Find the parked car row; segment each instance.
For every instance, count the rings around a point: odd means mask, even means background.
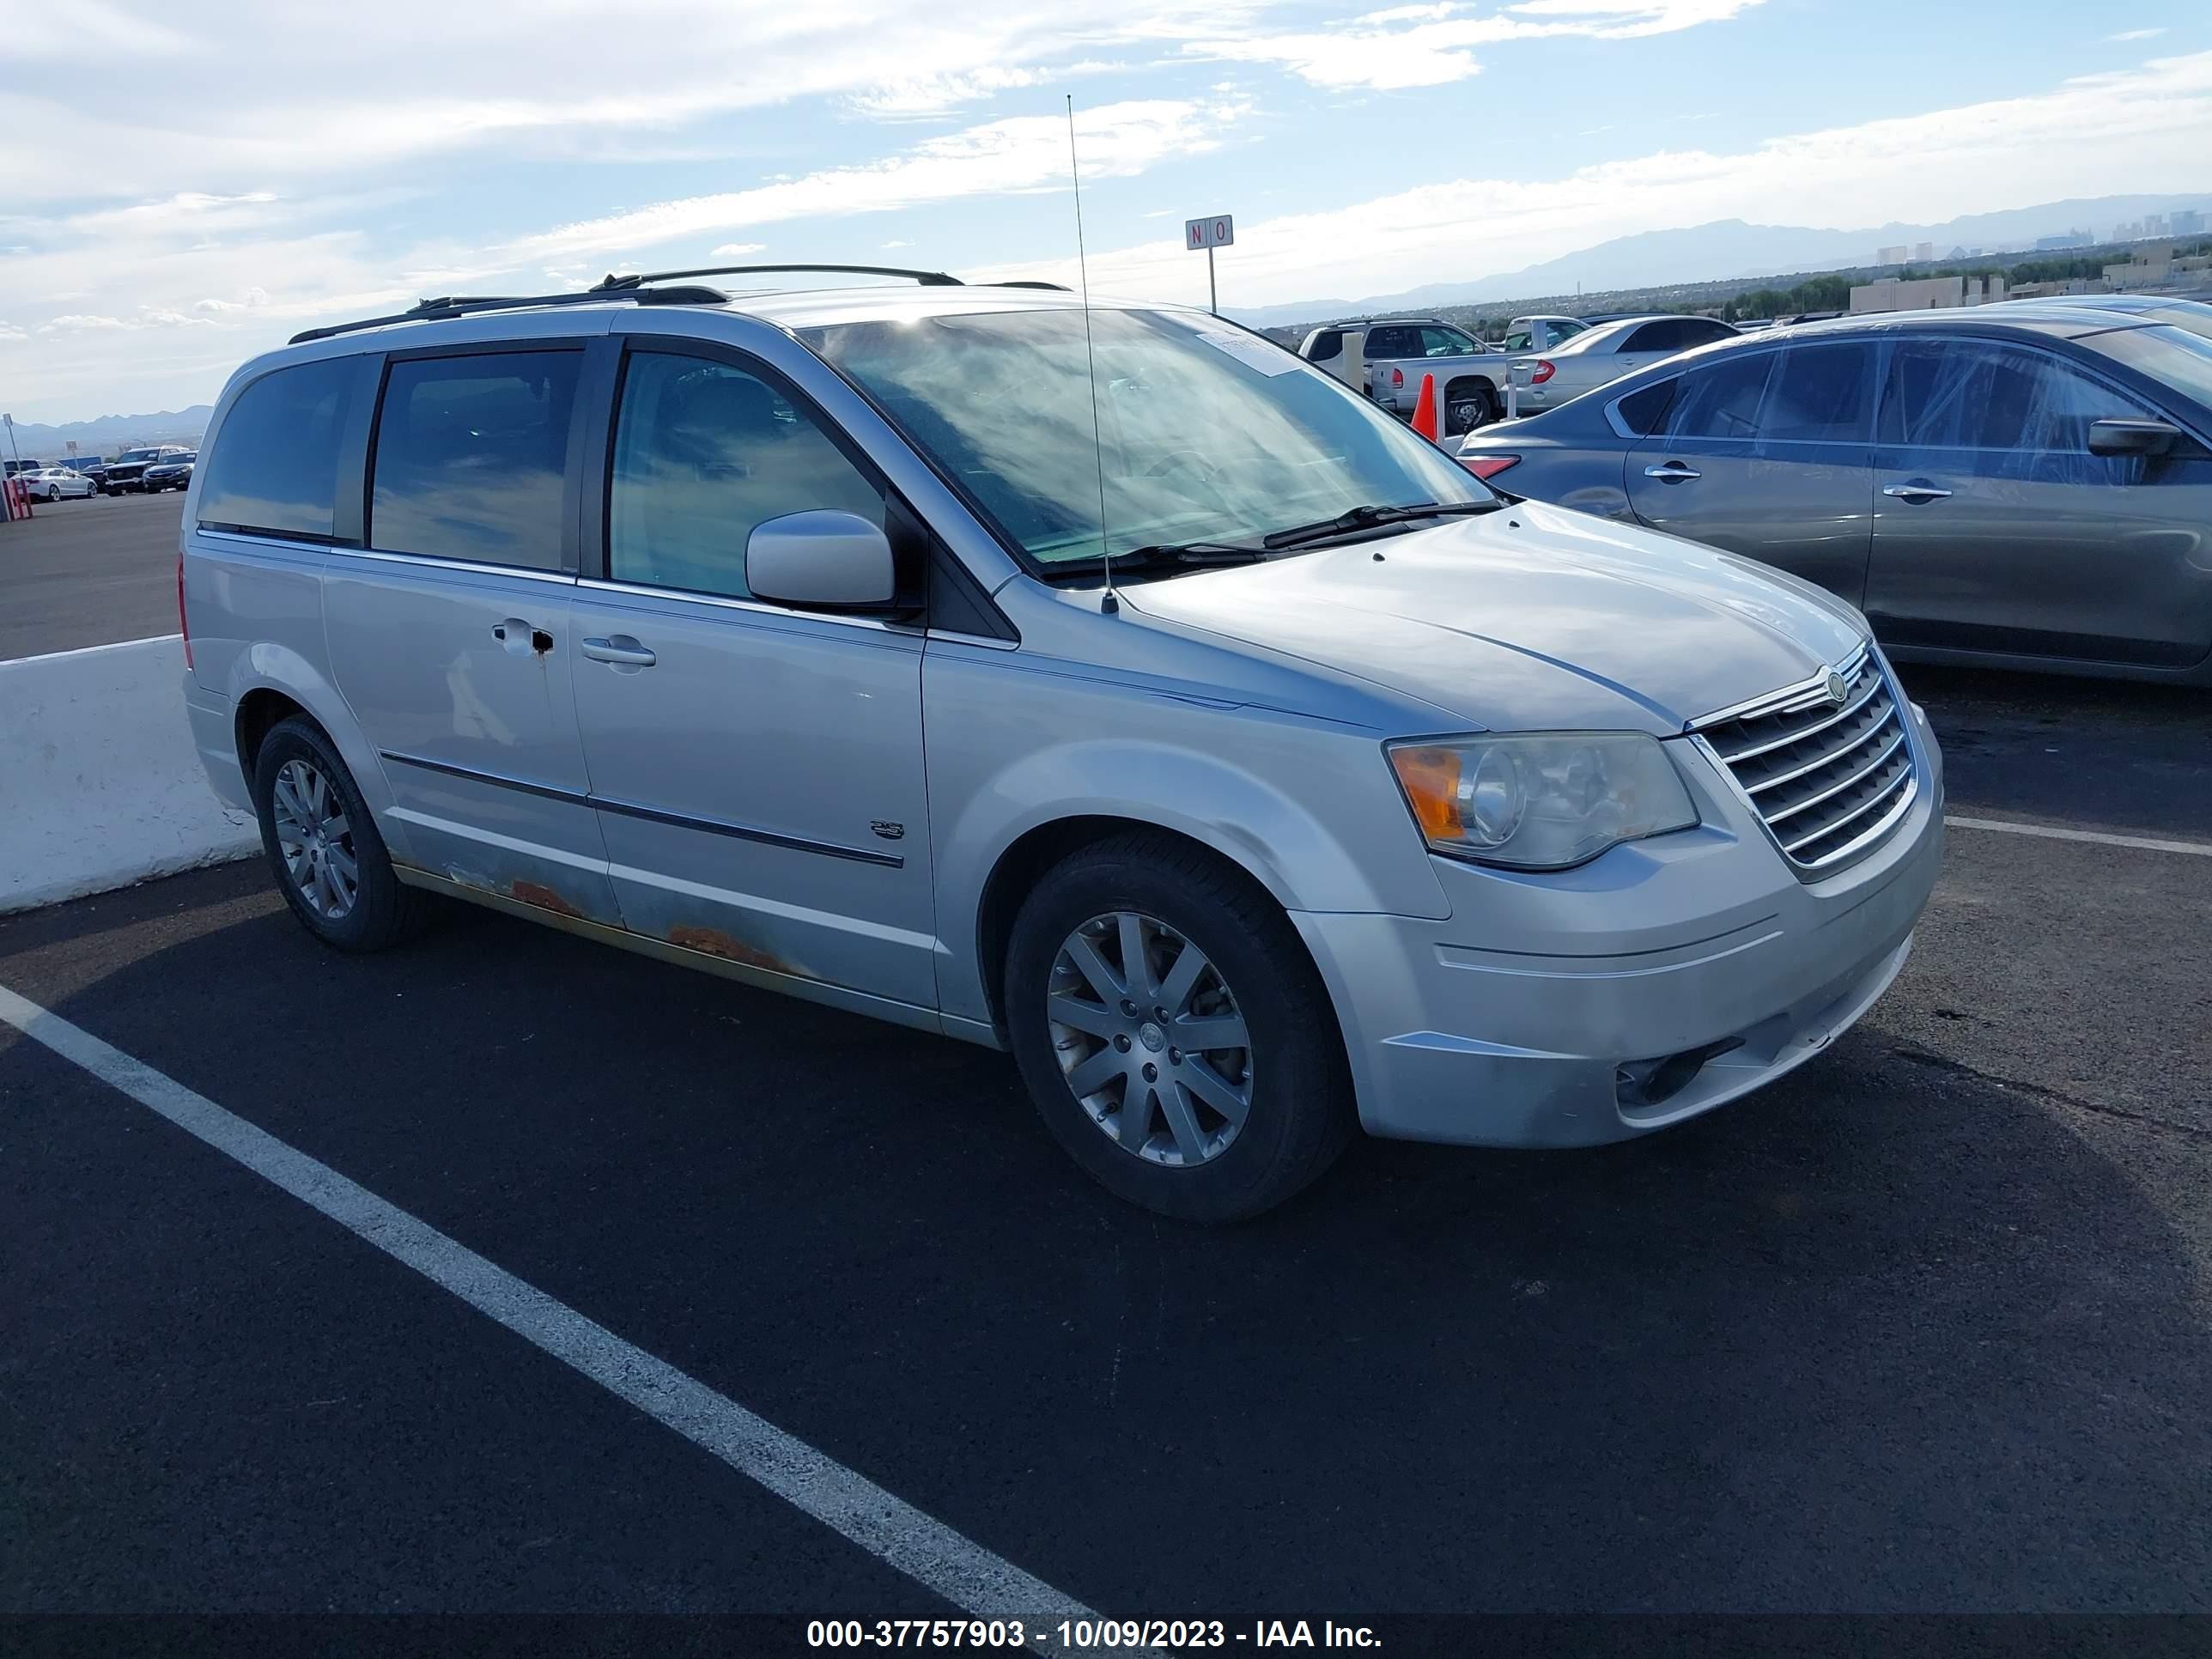
[[[2212,306],[2152,296],[2075,296],[1963,309],[1849,317],[1732,337],[1650,364],[1530,417],[1474,432],[1455,446],[1462,463],[1498,490],[1702,543],[1814,583],[1862,609],[1887,649],[1901,657],[2212,684]],[[1607,343],[1597,330],[1554,356],[1565,364],[1585,341]]]
[[[197,452],[183,445],[167,444],[142,447],[125,451],[105,468],[100,487],[110,495],[143,491],[151,493],[167,488],[186,489]]]
[[[4,471],[8,479],[21,478],[32,499],[50,501],[89,497],[92,494],[156,493],[165,489],[187,489],[198,452],[185,445],[166,444],[131,448],[112,462],[95,457],[75,457],[65,462],[32,458],[7,460]]]

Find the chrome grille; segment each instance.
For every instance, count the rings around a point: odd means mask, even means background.
[[[1838,670],[1847,689],[1840,706],[1831,699],[1824,684],[1780,693],[1747,711],[1701,722],[1698,732],[1731,775],[1795,869],[1808,879],[1832,872],[1869,852],[1899,820],[1916,793],[1912,753],[1901,704],[1875,654],[1866,650]]]

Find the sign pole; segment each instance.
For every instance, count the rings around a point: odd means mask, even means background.
[[[1215,253],[1218,247],[1234,244],[1233,216],[1226,215],[1186,221],[1186,245],[1188,251],[1206,250],[1208,260],[1209,307],[1213,315],[1219,315]]]

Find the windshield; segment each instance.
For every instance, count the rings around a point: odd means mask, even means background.
[[[127,451],[120,458],[121,462],[133,462],[150,460],[159,453],[152,448]]]
[[[805,343],[867,392],[1012,543],[1042,567],[1190,541],[1247,541],[1360,506],[1486,501],[1489,492],[1433,446],[1292,355],[1228,325],[1162,313],[1100,309],[1091,313],[1098,379],[1095,429],[1082,311],[1050,309],[869,321],[803,331]]]

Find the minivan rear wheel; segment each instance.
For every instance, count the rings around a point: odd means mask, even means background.
[[[1197,1222],[1249,1217],[1280,1203],[1316,1179],[1345,1147],[1357,1121],[1335,1014],[1300,939],[1279,905],[1247,877],[1188,842],[1140,832],[1097,843],[1073,854],[1039,881],[1016,919],[1007,958],[1004,1005],[1012,1046],[1036,1103],[1055,1139],[1095,1179],[1122,1198],[1168,1216]]]
[[[313,935],[335,948],[352,952],[380,951],[417,933],[427,914],[426,896],[399,884],[376,826],[349,774],[325,733],[310,722],[296,717],[281,721],[266,733],[256,757],[253,794],[265,854],[289,908]]]

